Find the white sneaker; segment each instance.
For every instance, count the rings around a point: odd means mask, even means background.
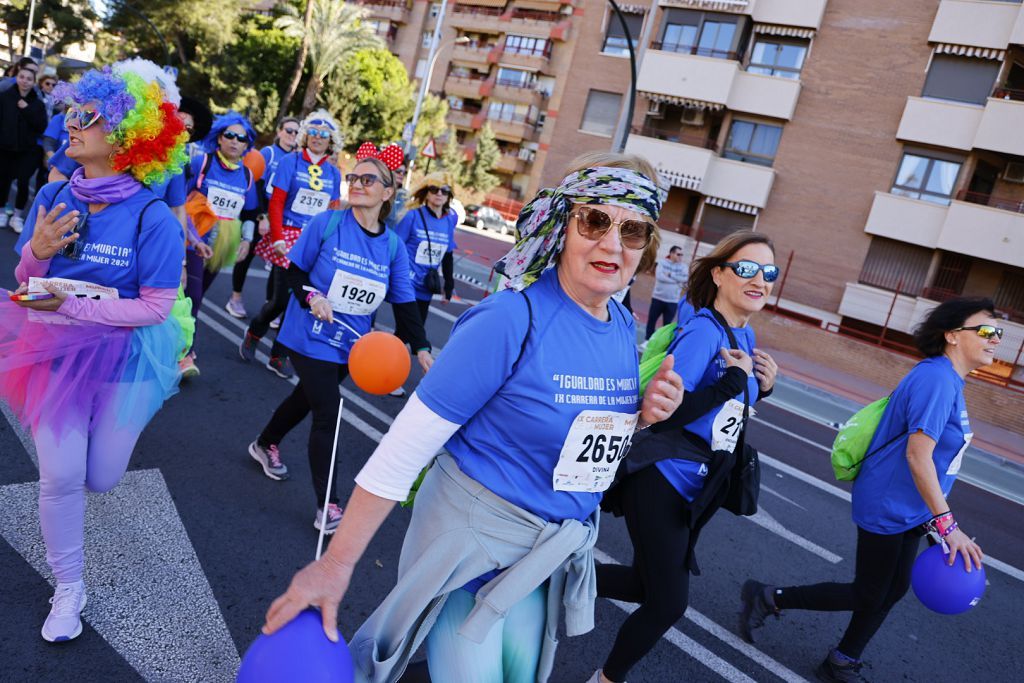
[[[53,597],[49,600],[52,606],[49,614],[41,630],[42,637],[49,642],[60,642],[72,640],[80,635],[82,631],[82,626],[80,614],[86,605],[87,599],[84,581],[80,581],[73,583],[59,583]]]
[[[406,395],[406,391],[403,386],[399,386],[398,388],[388,394],[391,396],[396,397],[403,397]]]
[[[282,314],[269,323],[269,327],[272,329],[279,329],[281,325],[283,314]]]
[[[588,679],[587,679],[586,683],[601,683],[601,670],[599,669]]]
[[[7,227],[10,218],[10,214],[9,214],[0,207],[0,229]]]
[[[23,230],[24,222],[22,218],[18,215],[13,215],[10,219],[8,224],[9,226],[15,234],[21,234]]]

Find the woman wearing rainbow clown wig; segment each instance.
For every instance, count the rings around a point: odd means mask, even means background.
[[[39,511],[48,562],[58,583],[50,611],[41,634],[48,642],[71,640],[81,633],[80,613],[86,603],[83,549],[85,490],[106,491],[119,483],[140,433],[165,400],[176,390],[179,327],[169,315],[179,285],[184,249],[183,229],[170,210],[145,187],[181,171],[187,134],[163,88],[132,71],[107,68],[87,72],[75,85],[60,84],[53,95],[69,105],[66,122],[70,137],[69,156],[81,165],[68,180],[48,184],[39,191],[17,246],[21,259],[16,269],[18,301],[0,300],[0,396],[32,433],[38,456],[40,475]],[[30,293],[50,297],[26,301]]]

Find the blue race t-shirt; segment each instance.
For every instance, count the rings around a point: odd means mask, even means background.
[[[275,174],[280,162],[290,152],[288,152],[275,143],[259,150],[265,161],[266,167],[264,175],[266,182],[266,192],[269,199],[273,192]]]
[[[852,497],[853,520],[861,528],[877,534],[895,534],[904,532],[929,520],[932,515],[914,483],[906,457],[908,436],[919,431],[936,441],[933,458],[943,496],[948,495],[959,472],[964,452],[972,435],[963,394],[964,380],[957,374],[948,358],[937,356],[920,361],[903,379],[892,394],[853,486]],[[894,441],[878,451],[873,450]]]
[[[669,346],[667,353],[675,355],[674,369],[681,376],[686,393],[699,390],[718,382],[728,368],[720,353],[721,348],[731,348],[728,335],[709,309],[703,309],[690,318]],[[703,488],[708,469],[703,463],[682,459],[669,459],[656,462],[659,470],[686,500],[691,501]],[[741,416],[729,411],[729,404],[724,404],[684,426],[684,430],[701,438],[710,448],[715,441],[715,431],[719,431],[719,439],[730,434],[735,437],[740,429]],[[755,335],[749,326],[732,329],[739,347],[749,355],[753,354]],[[756,375],[748,376],[748,390],[751,406],[758,400],[759,390]],[[745,397],[741,391],[734,399],[742,406]]]
[[[51,118],[42,136],[43,137],[50,137],[56,141],[58,147],[65,144],[69,139],[67,131],[65,127],[65,114],[61,113]]]
[[[408,303],[415,300],[408,274],[408,259],[393,233],[387,229],[376,235],[370,235],[360,227],[350,210],[344,210],[332,234],[325,236],[332,211],[322,213],[312,219],[288,254],[291,263],[307,272],[313,286],[328,296],[334,309],[334,323],[317,320],[308,308],[303,308],[294,295],[290,297],[285,317],[277,338],[285,346],[306,356],[339,364],[347,363],[349,351],[357,338],[371,330],[373,314],[384,300],[394,303]]]
[[[312,217],[327,210],[330,204],[339,200],[341,184],[341,172],[325,158],[317,165],[307,157],[305,151],[297,151],[286,156],[280,161],[273,179],[273,186],[287,193],[283,216],[283,224],[301,229],[307,225]],[[310,172],[314,167],[320,170]]]
[[[439,218],[431,211],[423,206],[407,212],[396,228],[396,232],[405,245],[409,255],[411,269],[410,273],[418,301],[429,300],[434,296],[424,287],[423,283],[427,272],[438,267],[444,254],[457,248],[454,233],[458,220],[457,214],[453,211]],[[429,243],[424,228],[424,220],[429,230]]]
[[[149,186],[149,189],[158,197],[164,200],[168,206],[172,208],[184,206],[186,199],[186,182],[184,173],[178,173],[157,184]]]
[[[66,156],[66,152],[69,141],[65,140],[51,158],[48,163],[49,168],[56,169],[67,178],[70,178],[75,169],[79,167],[78,163]]]
[[[503,498],[549,521],[589,518],[603,495],[599,492],[554,490],[555,469],[578,418],[608,419],[595,413],[636,414],[639,409],[639,375],[635,344],[635,327],[631,316],[618,302],[609,302],[609,320],[603,323],[587,313],[562,291],[556,269],[550,269],[525,291],[532,306],[532,326],[520,359],[529,317],[523,294],[508,290],[492,295],[460,316],[442,353],[417,387],[417,395],[433,413],[462,426],[445,445],[463,472]],[[591,462],[605,461],[616,451],[617,459],[609,469],[612,475],[628,445],[617,441],[609,451],[595,455],[583,438],[580,457]]]
[[[240,165],[234,169],[230,169],[223,165],[214,153],[207,166],[205,177],[199,177],[208,156],[202,155],[192,157],[186,195],[193,190],[197,190],[206,196],[212,210],[222,219],[237,220],[243,210],[258,209],[259,203],[255,183],[250,182],[250,174],[244,166]],[[211,239],[215,233],[213,229],[204,236],[205,241]]]
[[[80,257],[73,260],[58,252],[51,261],[47,276],[73,279],[116,288],[122,298],[137,298],[141,287],[176,289],[180,286],[182,262],[184,258],[184,236],[181,224],[164,202],[160,201],[148,190],[143,188],[127,199],[110,205],[89,217],[86,224],[80,231],[79,243],[83,245]],[[23,232],[15,248],[19,254],[24,244],[31,240],[39,207],[49,209],[62,201],[69,209],[88,214],[88,204],[74,197],[66,180],[47,184],[40,190],[26,219]]]

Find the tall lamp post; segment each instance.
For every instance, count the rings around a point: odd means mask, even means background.
[[[656,0],[652,0],[651,7],[646,16],[639,42],[640,46],[639,55],[634,51],[633,40],[624,15],[618,6],[616,0],[608,0],[620,24],[626,39],[630,57],[631,77],[630,91],[627,105],[620,114],[614,137],[616,151],[620,152],[624,151],[634,113],[637,88],[637,62],[642,59],[649,38],[653,27],[653,17],[657,5]]]
[[[23,56],[27,57],[30,56],[31,50],[31,41],[34,19],[34,13],[36,0],[31,0],[30,9],[26,34]],[[12,47],[12,52],[13,50],[13,44]]]

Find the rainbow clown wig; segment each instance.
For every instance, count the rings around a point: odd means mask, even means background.
[[[185,150],[188,134],[177,114],[178,90],[172,78],[151,62],[140,59],[132,59],[86,73],[75,83],[59,83],[53,94],[55,101],[81,105],[92,104],[102,115],[101,121],[109,142],[116,147],[110,163],[115,172],[128,173],[147,185],[162,182],[170,176],[181,172],[187,161]]]
[[[301,123],[296,141],[299,150],[306,147],[307,135],[310,127],[315,125],[327,127],[331,132],[331,146],[328,151],[334,151],[341,150],[343,139],[339,126],[330,113],[323,109],[319,109],[309,114]]]
[[[200,148],[209,155],[215,153],[219,147],[219,138],[226,129],[233,125],[239,125],[243,127],[248,138],[248,142],[245,152],[253,148],[256,138],[256,134],[249,120],[244,116],[234,111],[230,110],[224,114],[217,117],[214,121],[209,132],[199,144]]]

